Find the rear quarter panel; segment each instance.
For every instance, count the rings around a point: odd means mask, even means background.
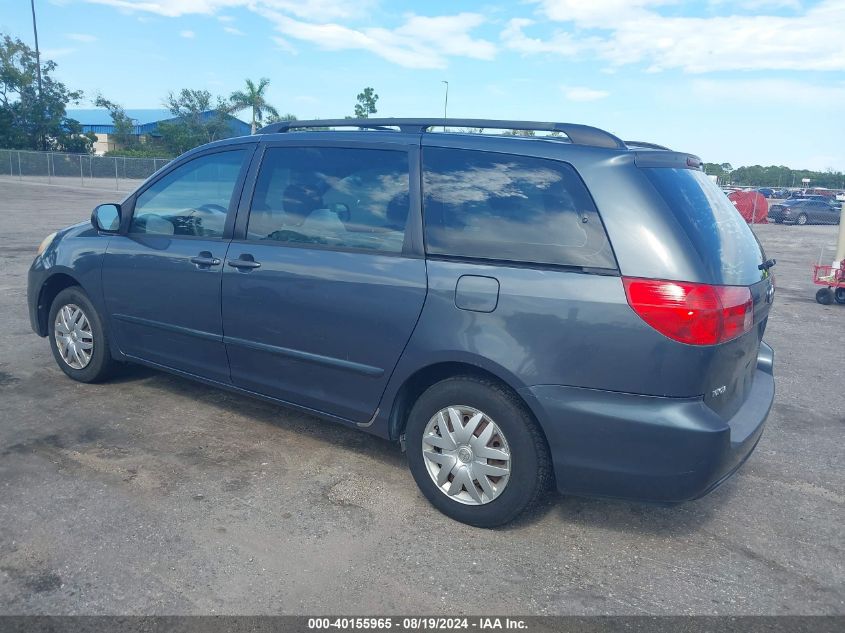
[[[702,394],[700,367],[709,361],[710,348],[679,346],[648,326],[629,308],[620,277],[517,267],[428,260],[429,291],[420,319],[390,384],[394,389],[417,369],[439,362],[465,362],[489,371],[516,389],[539,384],[563,385],[664,396],[688,397]],[[456,306],[455,291],[459,277],[470,274],[496,278],[500,286],[497,307],[491,312],[464,310]]]

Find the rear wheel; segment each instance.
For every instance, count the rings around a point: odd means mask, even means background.
[[[808,222],[808,218],[806,214],[802,213],[797,217],[796,222],[799,225],[806,225]]]
[[[836,302],[840,304],[845,304],[845,287],[840,287],[835,290],[834,297]]]
[[[516,397],[494,382],[464,376],[447,379],[432,386],[422,394],[412,408],[406,429],[406,444],[410,469],[417,484],[432,505],[451,518],[478,527],[494,527],[511,521],[542,497],[551,482],[551,462],[545,439],[530,414]]]
[[[833,302],[834,294],[831,289],[823,288],[818,290],[816,294],[816,301],[823,305],[829,305]]]
[[[52,303],[48,319],[48,336],[55,360],[64,373],[75,380],[88,383],[102,381],[112,374],[116,364],[112,358],[102,321],[93,305],[83,290],[76,285],[60,292]]]

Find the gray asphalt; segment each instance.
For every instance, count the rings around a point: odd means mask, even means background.
[[[30,332],[25,303],[26,272],[40,239],[58,227],[87,218],[95,203],[114,201],[110,192],[0,181],[0,511],[0,614],[401,614],[845,614],[845,569],[843,553],[845,411],[845,306],[815,304],[810,268],[826,245],[830,260],[837,227],[760,226],[756,229],[770,256],[778,259],[776,304],[769,320],[767,339],[776,350],[777,399],[765,433],[754,455],[737,475],[704,499],[673,508],[612,501],[550,497],[540,510],[506,529],[478,530],[445,519],[418,493],[397,446],[349,429],[161,373],[138,368],[104,385],[82,385],[67,379],[55,365],[47,343]]]

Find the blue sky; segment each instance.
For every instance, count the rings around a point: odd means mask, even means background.
[[[225,95],[242,86],[244,78],[270,77],[269,100],[280,110],[305,118],[351,115],[357,92],[372,85],[380,96],[378,116],[442,116],[445,79],[449,81],[449,116],[569,121],[600,126],[624,138],[652,141],[701,155],[705,160],[741,164],[783,164],[796,168],[845,170],[845,0],[802,2],[798,0],[524,0],[520,1],[288,0],[37,0],[40,42],[44,56],[56,60],[60,79],[90,96],[99,93],[130,108],[158,108],[167,92],[189,86]],[[32,41],[29,0],[2,0],[0,31]]]

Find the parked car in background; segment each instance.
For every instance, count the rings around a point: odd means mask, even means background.
[[[802,225],[807,224],[839,224],[841,216],[841,206],[837,203],[820,196],[815,198],[791,199],[769,206],[768,217],[770,222]]]
[[[104,381],[119,362],[137,363],[304,411],[397,442],[406,450],[412,475],[426,498],[447,516],[485,528],[509,522],[553,485],[564,493],[669,502],[700,498],[742,466],[762,434],[774,397],[773,350],[762,341],[774,295],[769,261],[749,227],[692,155],[621,140],[604,130],[576,124],[442,119],[340,120],[276,122],[255,135],[205,144],[172,161],[118,204],[99,205],[89,221],[60,230],[42,241],[28,276],[29,313],[33,330],[48,339],[57,365],[73,380]],[[452,127],[560,131],[569,140],[438,132],[440,125]],[[401,485],[385,480],[385,495],[401,494]],[[84,389],[75,406],[85,407]]]
[[[774,197],[774,191],[772,188],[762,187],[763,188],[758,188],[756,191],[762,195],[767,198],[771,198]]]
[[[805,193],[808,196],[821,196],[828,199],[835,199],[836,195],[836,191],[831,189],[818,187],[806,190]]]

